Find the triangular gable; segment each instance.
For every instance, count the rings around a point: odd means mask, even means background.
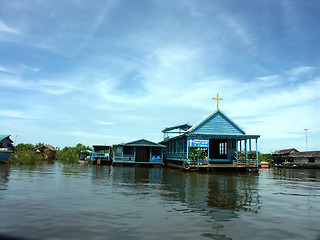
[[[9,138],[7,139],[11,142],[13,142],[10,138],[11,135],[0,135],[0,141],[5,140],[3,139]]]
[[[160,147],[164,147],[163,145],[149,141],[144,139],[142,139],[135,141],[124,144],[127,146],[151,146]]]
[[[202,120],[202,121],[195,125],[187,131],[188,133],[199,134],[209,134],[230,135],[237,135],[241,134],[242,135],[246,133],[236,124],[229,118],[218,109],[218,110],[211,114],[206,118]]]

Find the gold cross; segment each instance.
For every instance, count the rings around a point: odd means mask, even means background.
[[[213,100],[217,100],[217,109],[219,109],[219,100],[224,100],[221,98],[219,98],[219,94],[217,92],[217,98],[213,98]]]

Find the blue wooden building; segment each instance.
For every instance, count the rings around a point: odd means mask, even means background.
[[[166,146],[164,157],[168,163],[171,163],[185,165],[185,168],[195,165],[199,167],[203,165],[206,166],[216,165],[220,164],[234,166],[246,166],[250,165],[254,166],[258,166],[258,141],[259,135],[246,135],[243,129],[242,129],[221,111],[219,109],[192,127],[187,124],[180,125],[173,127],[168,127],[163,130],[164,138],[160,143]]]
[[[143,139],[135,141],[116,145],[113,145],[113,163],[139,164],[153,164],[157,165],[158,164],[163,165],[163,150],[166,146],[156,143]]]
[[[10,135],[0,135],[0,161],[4,161],[8,160],[11,156],[14,150],[15,149],[13,145],[13,141],[10,139]]]

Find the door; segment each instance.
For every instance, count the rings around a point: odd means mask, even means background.
[[[150,162],[150,147],[136,147],[136,162]]]
[[[222,139],[210,139],[209,142],[209,158],[212,159],[227,159],[227,154],[228,150],[227,141]]]

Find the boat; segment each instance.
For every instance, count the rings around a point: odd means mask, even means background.
[[[93,163],[95,163],[98,165],[103,164],[107,164],[112,162],[111,155],[111,146],[109,145],[93,145],[93,149],[92,153],[91,158],[93,161]]]
[[[89,164],[87,163],[91,162],[91,156],[92,152],[89,150],[85,150],[81,151],[80,155],[80,159],[78,160],[79,164]]]
[[[269,162],[263,161],[259,163],[259,167],[262,168],[270,168],[270,166]]]

